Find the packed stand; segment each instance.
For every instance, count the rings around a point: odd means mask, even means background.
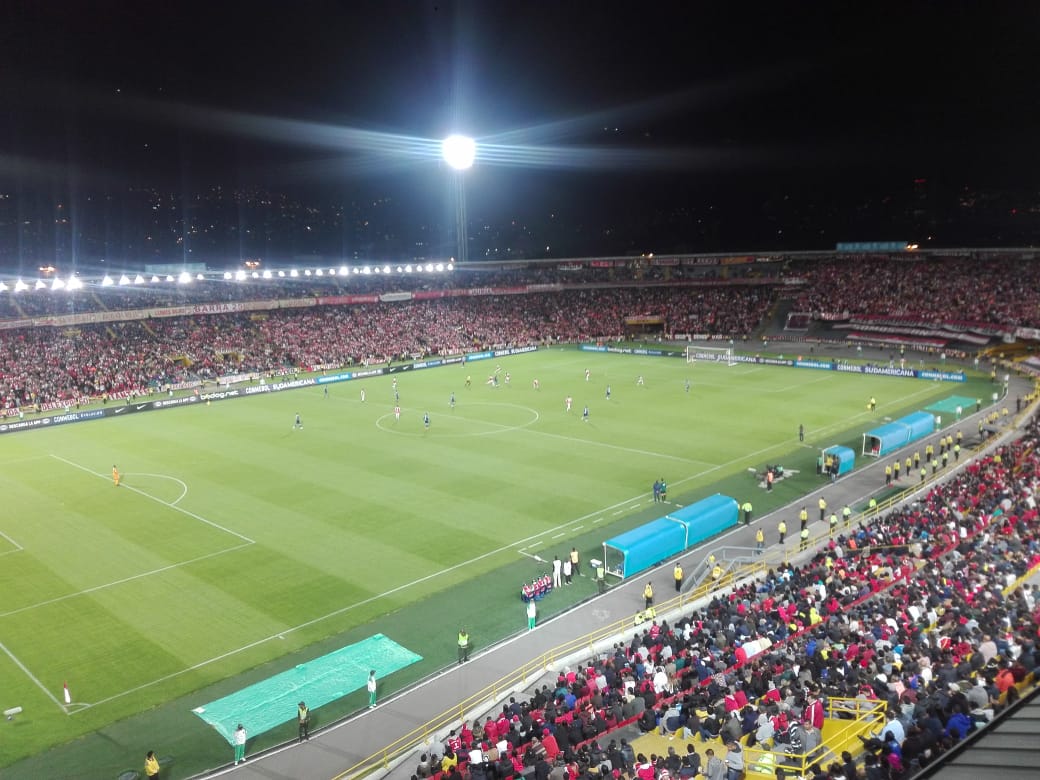
[[[772,298],[760,288],[601,288],[575,292],[454,298],[204,315],[85,325],[69,328],[27,328],[0,330],[0,402],[7,411],[36,404],[79,404],[90,398],[144,395],[170,385],[201,380],[213,381],[230,374],[272,372],[326,366],[355,365],[508,346],[623,338],[625,316],[650,313],[662,316],[674,327],[712,333],[743,333],[762,317]]]
[[[795,309],[821,315],[883,315],[889,317],[907,316],[929,323],[971,323],[1040,328],[1040,307],[1037,302],[1037,291],[1040,287],[1040,263],[1032,259],[987,259],[963,258],[894,261],[887,258],[838,258],[808,262],[792,267],[790,273],[806,282]]]
[[[818,752],[828,699],[841,713],[840,698],[880,704],[886,717],[863,743],[862,766],[849,752],[825,766],[813,763],[809,775],[819,780],[902,778],[933,762],[1017,698],[1017,686],[1040,672],[1039,614],[1033,589],[1027,583],[1005,597],[1002,591],[1040,564],[1040,526],[1034,497],[1040,486],[1040,440],[1035,421],[1024,438],[979,460],[945,484],[934,486],[920,502],[855,529],[830,543],[803,566],[787,565],[712,602],[675,623],[656,622],[582,669],[564,671],[553,686],[543,686],[528,702],[509,701],[498,714],[454,730],[443,745],[443,758],[427,753],[416,769],[415,778],[499,780],[524,774],[543,780],[603,780],[607,778],[658,780],[702,774],[715,780],[745,771],[744,748],[770,749],[777,758],[777,776],[794,772],[794,756]],[[615,728],[635,723],[641,730],[679,736],[687,748],[660,756],[637,754]],[[704,743],[718,738],[726,747],[724,758]]]

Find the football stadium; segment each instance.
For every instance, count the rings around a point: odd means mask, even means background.
[[[601,774],[656,766],[685,776],[725,764],[756,777],[812,775],[812,765],[956,765],[958,741],[999,726],[1033,692],[1037,628],[1032,582],[1040,532],[1033,493],[1040,480],[1037,414],[1040,267],[1027,251],[907,252],[865,253],[852,268],[845,253],[584,258],[507,264],[469,263],[80,278],[69,289],[9,279],[0,294],[4,416],[0,426],[6,511],[0,525],[0,686],[8,736],[0,741],[0,774],[11,778],[136,776],[141,756],[153,749],[166,777],[208,776],[504,778],[550,771],[558,760]],[[1008,295],[1006,279],[1032,294]]]

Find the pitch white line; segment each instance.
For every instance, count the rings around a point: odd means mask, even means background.
[[[561,533],[555,535],[550,538],[554,539],[557,539],[562,537],[565,536],[565,532],[561,532]]]
[[[53,598],[0,613],[0,618],[11,616],[45,606],[92,593],[139,579],[195,563],[250,546],[251,543],[244,543],[236,546],[197,557],[192,559],[175,563],[110,582],[84,589],[76,592]]]
[[[289,628],[177,671],[90,704],[85,709],[107,703],[189,673],[264,644],[338,616],[456,571],[513,549],[529,549],[536,543],[540,544],[546,536],[562,529],[569,529],[598,515],[638,500],[637,496],[597,510],[552,528],[488,551],[472,558],[400,585],[378,594]],[[672,483],[674,485],[683,483],[734,464],[751,459],[780,447],[790,446],[790,442],[782,442],[724,463]],[[716,541],[720,541],[744,529],[739,527],[723,533]],[[916,393],[899,398],[899,402],[920,394]]]
[[[123,476],[140,476],[151,477],[173,481],[179,484],[182,489],[181,495],[171,503],[171,506],[178,504],[188,493],[188,487],[185,482],[173,476],[162,474],[132,472],[128,472]]]
[[[123,482],[120,487],[125,487],[126,489],[172,509],[196,520],[240,539],[249,544],[254,544],[255,540],[207,519],[197,514],[151,495],[144,491]],[[50,457],[65,463],[80,470],[106,480],[110,478],[105,474],[96,472],[86,467],[51,452]]]
[[[29,679],[53,702],[61,709],[68,714],[66,707],[58,699],[22,662],[2,643],[0,643],[0,648]]]
[[[1,556],[25,550],[22,546],[4,532],[0,531],[0,537],[2,537],[10,543],[15,549],[10,550],[0,553],[0,558]]]

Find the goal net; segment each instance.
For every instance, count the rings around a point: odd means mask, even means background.
[[[723,362],[728,366],[737,365],[733,358],[733,351],[732,347],[712,347],[686,346],[686,358],[688,363],[695,363],[699,360],[706,361]]]

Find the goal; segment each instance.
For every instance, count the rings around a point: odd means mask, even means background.
[[[735,366],[736,362],[733,357],[733,351],[732,347],[714,347],[686,346],[686,359],[688,363],[695,363],[699,360],[723,362],[728,366]]]

